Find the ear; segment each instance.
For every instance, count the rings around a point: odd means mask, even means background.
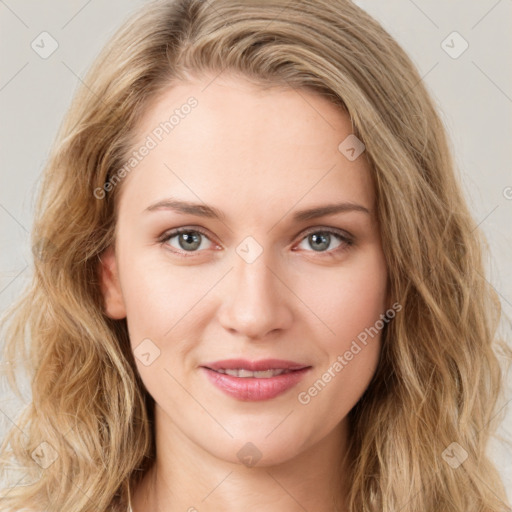
[[[126,317],[126,310],[120,285],[117,264],[114,248],[115,247],[111,246],[103,252],[100,257],[99,273],[101,290],[104,298],[104,309],[107,316],[113,319],[122,319]]]

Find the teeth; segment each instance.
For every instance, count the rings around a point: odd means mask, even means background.
[[[251,371],[244,369],[220,369],[215,371],[219,373],[225,374],[236,377],[247,378],[269,378],[289,372],[289,370],[281,369],[272,369],[261,371]]]

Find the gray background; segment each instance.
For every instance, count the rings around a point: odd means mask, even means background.
[[[411,56],[437,104],[452,141],[467,197],[476,221],[487,235],[492,253],[488,266],[489,280],[501,296],[504,310],[512,319],[512,276],[509,264],[512,246],[510,223],[512,208],[512,179],[510,145],[512,141],[512,99],[511,36],[512,0],[445,1],[441,0],[357,0],[358,4],[379,20]],[[141,0],[87,0],[48,1],[24,0],[0,0],[1,67],[0,83],[1,143],[0,190],[0,310],[6,310],[28,281],[31,273],[31,259],[28,234],[32,225],[33,204],[42,169],[61,119],[69,105],[74,92],[96,54],[127,14],[145,2]],[[494,440],[489,453],[498,464],[512,501],[512,450],[506,445]],[[0,435],[11,423],[20,405],[3,386],[0,390]],[[507,417],[499,433],[512,442],[512,413],[507,406]],[[48,58],[43,58],[30,46],[39,44],[39,52],[49,51],[52,42],[48,36],[39,36],[47,31],[59,46]],[[502,331],[510,340],[511,324],[503,321]],[[512,400],[512,381],[505,400]],[[467,50],[458,55],[467,43]]]

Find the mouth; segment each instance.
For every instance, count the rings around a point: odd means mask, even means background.
[[[242,359],[228,359],[203,364],[203,367],[216,371],[224,372],[230,370],[250,372],[267,372],[273,370],[281,371],[284,372],[296,370],[300,370],[309,366],[298,362],[280,359],[266,359],[253,361]],[[239,375],[243,377],[247,375]]]
[[[251,371],[243,368],[235,369],[220,369],[216,370],[209,368],[207,368],[218,373],[240,378],[270,378],[287,373],[299,370],[277,369],[272,369],[256,371]]]
[[[291,361],[271,359],[257,361],[237,360],[227,360],[210,363],[200,366],[206,374],[209,381],[216,387],[229,396],[244,401],[256,401],[272,399],[289,390],[297,384],[312,367],[310,366]]]

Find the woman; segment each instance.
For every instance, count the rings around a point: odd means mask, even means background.
[[[394,40],[366,13],[348,1],[218,0],[168,0],[149,3],[120,29],[95,63],[64,122],[46,168],[34,231],[35,272],[33,284],[9,316],[6,356],[12,363],[20,350],[31,364],[33,402],[3,444],[3,460],[14,457],[34,479],[30,485],[8,488],[0,510],[149,511],[267,510],[272,511],[507,511],[506,496],[497,471],[484,453],[495,426],[502,376],[495,347],[511,352],[495,335],[500,313],[498,297],[483,277],[483,237],[475,227],[457,180],[444,128],[414,66]]]

